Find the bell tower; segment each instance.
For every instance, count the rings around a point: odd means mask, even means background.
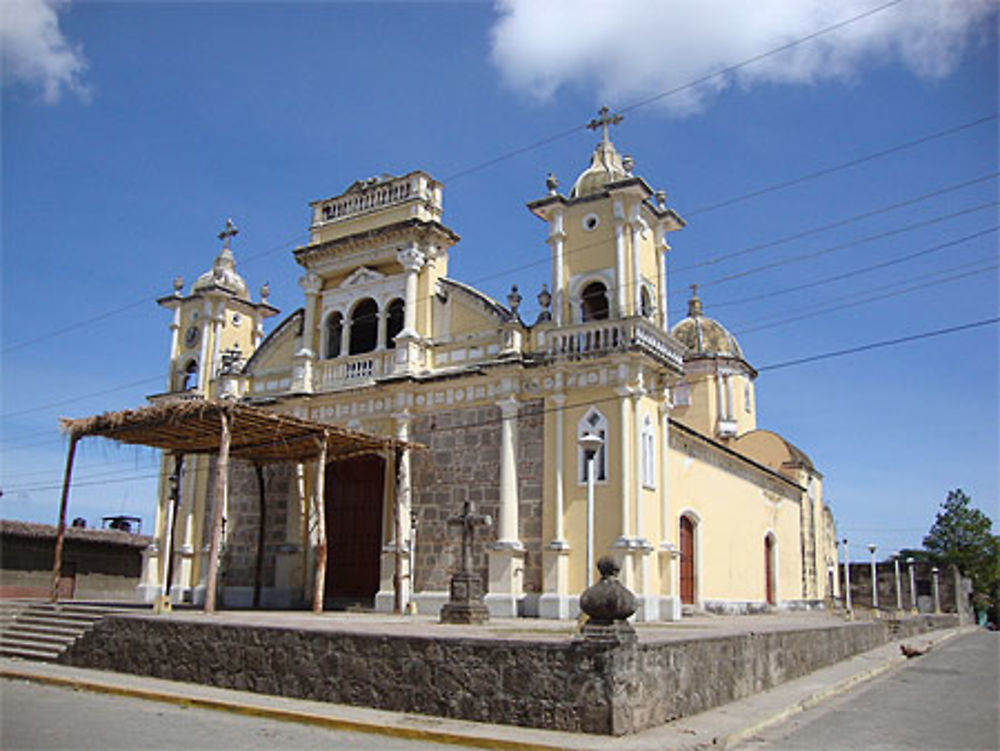
[[[195,281],[188,296],[183,294],[183,279],[177,276],[174,281],[174,294],[157,300],[160,305],[172,311],[170,357],[166,393],[200,397],[221,397],[221,388],[214,382],[220,374],[235,372],[254,353],[263,336],[263,320],[280,312],[266,301],[270,292],[266,283],[261,289],[261,300],[258,304],[251,300],[244,279],[237,273],[235,259],[229,244],[239,231],[230,218],[217,237],[224,243],[211,268]]]
[[[666,239],[667,233],[684,228],[685,221],[666,205],[666,193],[652,190],[645,180],[633,173],[636,162],[629,156],[620,156],[609,136],[609,128],[624,118],[604,107],[586,127],[602,134],[592,154],[590,164],[577,178],[568,196],[558,193],[558,180],[551,174],[547,180],[548,196],[528,204],[529,210],[549,224],[548,243],[551,249],[553,319],[556,325],[571,325],[605,318],[616,319],[639,316],[655,321],[662,329],[667,330],[667,303],[665,251],[669,249]]]

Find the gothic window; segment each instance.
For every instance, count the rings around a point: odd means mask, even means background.
[[[583,290],[581,296],[581,318],[582,322],[597,320],[605,320],[609,318],[609,305],[606,286],[603,282],[595,281],[587,285]]]
[[[596,408],[591,408],[578,424],[577,438],[589,433],[603,438],[604,443],[594,456],[594,481],[607,481],[607,464],[606,460],[607,444],[607,420]],[[578,445],[579,482],[587,482],[587,463],[585,453]]]
[[[365,298],[356,305],[351,315],[349,346],[349,354],[354,355],[374,351],[377,345],[378,323],[378,305],[372,298]]]
[[[403,328],[404,324],[404,300],[397,298],[389,303],[387,311],[386,348],[391,349],[395,348],[396,344],[395,338]]]
[[[645,414],[642,422],[641,437],[642,479],[644,487],[655,488],[655,469],[656,465],[655,442],[655,429],[654,422],[649,414]]]
[[[181,375],[180,391],[185,391],[195,389],[198,384],[197,372],[198,370],[197,362],[192,359],[186,365]]]
[[[325,355],[326,359],[330,359],[338,357],[341,353],[343,326],[343,315],[339,312],[334,312],[327,318],[325,335],[326,341]]]

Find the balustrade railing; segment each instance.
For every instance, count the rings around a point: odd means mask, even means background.
[[[544,346],[546,354],[555,358],[578,358],[603,355],[615,352],[640,349],[668,361],[681,365],[683,355],[680,345],[649,321],[642,318],[627,318],[629,319],[593,321],[554,329],[546,333]]]
[[[314,373],[314,389],[319,390],[329,390],[353,384],[366,379],[373,379],[393,373],[395,350],[368,353],[317,362]]]

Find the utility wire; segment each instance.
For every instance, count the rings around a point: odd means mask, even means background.
[[[796,366],[818,361],[900,344],[941,336],[995,324],[1000,321],[1000,317],[991,318],[955,326],[893,339],[885,340],[849,348],[767,365],[756,368],[757,372],[762,372]]]

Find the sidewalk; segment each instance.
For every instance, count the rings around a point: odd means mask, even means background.
[[[117,695],[135,697],[352,731],[478,748],[513,749],[554,749],[654,751],[673,749],[726,748],[813,705],[906,662],[899,649],[901,642],[918,647],[937,644],[976,627],[964,627],[938,631],[891,643],[757,695],[634,735],[616,738],[486,724],[293,699],[54,664],[0,658],[0,677],[28,680]]]

